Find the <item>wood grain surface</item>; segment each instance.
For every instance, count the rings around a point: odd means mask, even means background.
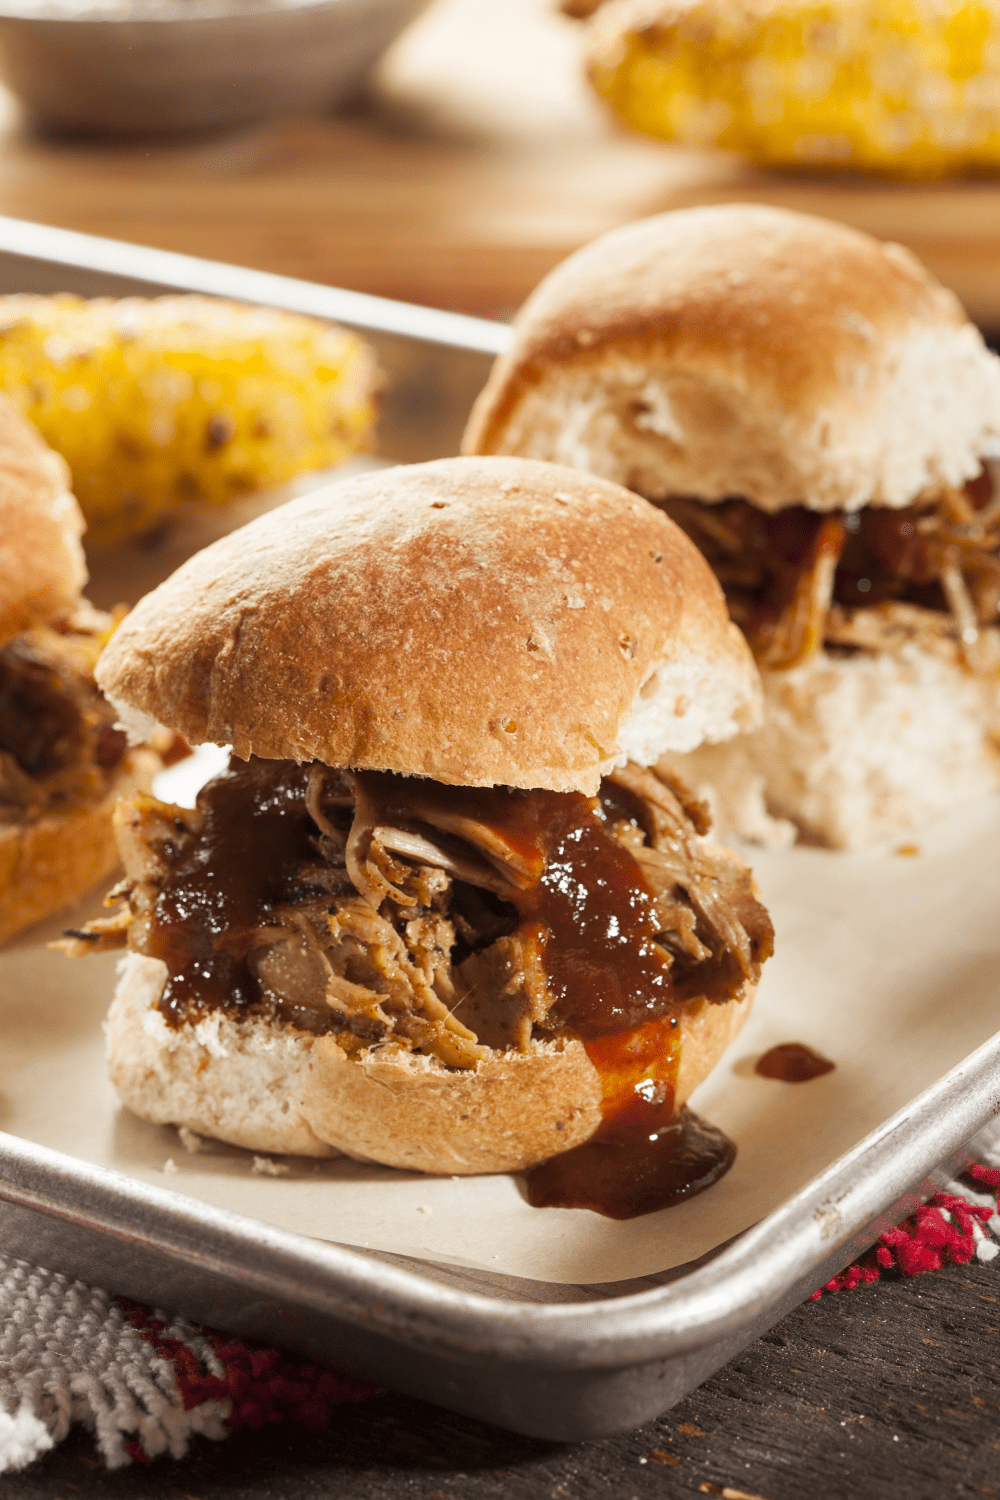
[[[1000,1278],[992,1267],[974,1264],[912,1279],[891,1281],[807,1303],[673,1410],[634,1433],[571,1447],[518,1436],[391,1394],[338,1410],[322,1435],[281,1427],[215,1444],[199,1439],[188,1459],[108,1474],[97,1467],[89,1438],[80,1433],[25,1473],[3,1478],[3,1500],[397,1500],[670,1500],[708,1494],[740,1500],[917,1500],[1000,1494],[1000,1384],[996,1356],[1000,1316]]]
[[[1000,184],[956,182],[926,186],[784,177],[759,172],[726,153],[676,148],[618,130],[581,79],[579,26],[555,13],[552,0],[438,0],[386,57],[369,100],[345,117],[294,119],[207,139],[116,144],[41,140],[22,129],[14,102],[7,95],[0,139],[0,212],[435,305],[499,316],[509,315],[544,272],[577,246],[616,224],[677,205],[749,198],[825,214],[910,245],[962,297],[974,318],[1000,329]]]

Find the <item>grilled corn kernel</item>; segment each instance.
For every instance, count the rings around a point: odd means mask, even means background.
[[[103,544],[150,527],[185,508],[223,505],[262,486],[282,483],[305,471],[328,466],[369,445],[375,414],[376,367],[370,349],[353,334],[309,318],[197,296],[87,301],[71,295],[0,297],[0,384],[70,465],[75,492],[88,519],[90,540]]]
[[[672,0],[610,0],[590,23],[590,76],[597,89],[633,128],[661,137],[699,145],[712,144],[735,150],[773,168],[818,167],[919,178],[1000,171],[1000,4],[924,0]]]

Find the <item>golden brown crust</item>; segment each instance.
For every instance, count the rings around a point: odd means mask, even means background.
[[[601,1079],[579,1040],[533,1045],[530,1053],[497,1052],[474,1070],[449,1070],[435,1060],[386,1047],[349,1059],[331,1036],[314,1042],[302,1109],[315,1135],[347,1153],[399,1168],[439,1174],[468,1175],[522,1170],[589,1140],[601,1121]],[[675,1101],[679,1109],[716,1063],[748,1015],[753,995],[727,1004],[694,1003],[681,1013],[681,1058]]]
[[[682,492],[710,500],[740,494],[769,510],[801,502],[823,509],[869,503],[906,504],[926,484],[960,482],[978,471],[980,456],[1000,446],[1000,369],[950,293],[937,284],[908,251],[830,221],[758,205],[731,204],[677,211],[627,225],[582,248],[554,270],[528,299],[517,320],[515,345],[498,360],[470,418],[462,449],[467,453],[518,453],[574,463],[627,483],[651,498]]]
[[[872,340],[861,319],[880,337],[906,330],[915,317],[931,325],[964,323],[964,315],[954,296],[937,285],[910,254],[850,228],[812,217],[745,204],[667,213],[615,230],[579,250],[551,272],[526,302],[517,319],[518,337],[512,353],[501,357],[469,423],[467,452],[493,452],[491,441],[522,386],[541,374],[548,362],[597,357],[606,346],[624,341],[638,349],[649,339],[682,357],[690,349],[700,361],[752,367],[755,378],[767,380],[793,404],[841,394],[835,371],[838,358],[866,357]],[[737,259],[743,279],[732,278]]]
[[[332,1037],[319,1037],[313,1045],[302,1108],[315,1135],[348,1154],[406,1170],[459,1175],[517,1171],[588,1140],[600,1122],[601,1082],[580,1041],[532,1045],[531,1052],[495,1053],[474,1070],[449,1070],[435,1060],[387,1047],[350,1060]]]
[[[0,945],[26,927],[65,908],[110,875],[120,863],[112,826],[112,815],[118,798],[149,787],[161,764],[159,757],[150,750],[130,751],[116,773],[104,798],[94,806],[67,810],[24,824],[0,824]]]
[[[82,514],[68,487],[69,477],[65,464],[7,398],[0,395],[0,645],[21,632],[46,621],[75,602],[87,578],[80,538],[85,527]]]
[[[149,715],[197,742],[231,743],[236,753],[429,776],[446,783],[596,791],[601,770],[614,760],[641,690],[665,663],[707,678],[720,739],[757,705],[756,675],[742,639],[729,623],[719,586],[697,551],[667,518],[622,488],[573,471],[516,459],[453,459],[366,475],[301,498],[212,545],[142,601],[121,625],[98,666],[97,682],[125,716]],[[679,690],[665,718],[672,727],[687,710]]]

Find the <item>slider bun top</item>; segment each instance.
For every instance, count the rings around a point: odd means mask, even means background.
[[[517,319],[514,346],[498,360],[469,422],[463,447],[469,453],[509,453],[573,464],[625,484],[650,498],[687,494],[710,502],[740,495],[769,513],[799,503],[821,512],[873,504],[901,507],[944,484],[959,485],[979,471],[982,457],[1000,452],[1000,366],[955,299],[904,249],[827,220],[763,206],[733,204],[665,213],[606,234],[559,265],[531,295]]]
[[[285,758],[427,776],[445,783],[595,791],[602,773],[628,757],[649,765],[664,751],[728,737],[759,718],[760,687],[749,649],[727,614],[720,588],[697,550],[665,516],[619,486],[570,470],[519,459],[459,458],[367,474],[296,499],[210,546],[139,603],[119,628],[98,664],[98,683],[140,738],[155,719],[197,743],[231,744],[239,757]]]
[[[69,488],[69,474],[63,460],[48,447],[41,436],[6,397],[0,396],[0,646],[21,632],[45,622],[76,601],[87,578],[81,539],[85,525],[83,515]]]

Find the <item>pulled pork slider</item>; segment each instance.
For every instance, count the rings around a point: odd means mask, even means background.
[[[762,667],[766,701],[765,727],[735,747],[697,752],[686,773],[716,781],[739,833],[767,830],[759,799],[815,839],[842,848],[890,837],[997,785],[1000,780],[1000,499],[983,464],[1000,452],[1000,365],[955,301],[906,250],[825,220],[760,206],[729,205],[672,212],[613,231],[569,258],[540,285],[519,316],[513,348],[498,362],[470,420],[464,446],[467,453],[518,454],[572,465],[627,485],[666,510],[695,541],[713,567]]]
[[[117,857],[111,814],[118,795],[149,785],[160,762],[150,750],[127,751],[126,736],[115,728],[115,714],[96,687],[92,671],[115,622],[111,616],[93,609],[80,595],[87,576],[81,541],[84,519],[71,492],[65,465],[7,399],[0,396],[0,942],[76,899],[116,867]]]
[[[124,720],[142,736],[159,720],[195,743],[231,744],[230,768],[205,786],[191,811],[141,796],[121,805],[116,824],[127,879],[116,891],[121,910],[70,944],[72,951],[128,945],[128,956],[107,1025],[112,1079],[134,1112],[260,1150],[320,1155],[338,1151],[397,1167],[455,1175],[524,1169],[582,1145],[623,1112],[643,1106],[645,1136],[679,1128],[677,1112],[743,1022],[772,936],[744,863],[702,840],[704,811],[674,779],[647,769],[665,751],[731,735],[759,714],[758,674],[709,568],[676,526],[634,494],[577,472],[515,459],[455,459],[375,473],[299,499],[207,548],[137,606],[102,657],[97,677]]]

